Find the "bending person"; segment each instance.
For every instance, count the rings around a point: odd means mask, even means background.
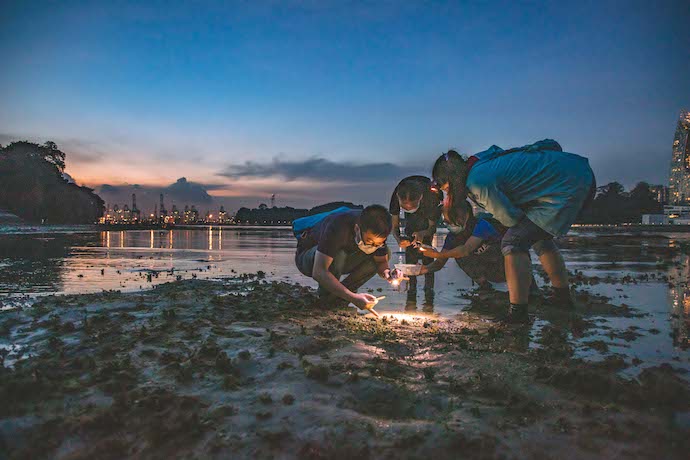
[[[443,215],[449,232],[446,237],[441,252],[426,246],[419,247],[426,257],[436,258],[431,264],[422,267],[422,273],[431,273],[442,269],[450,258],[455,259],[460,269],[482,288],[490,288],[492,283],[502,283],[506,282],[504,258],[501,251],[501,240],[508,229],[491,217],[485,216],[476,218],[468,201],[463,201],[457,205],[458,211],[452,219],[447,207],[443,207]],[[533,278],[530,289],[530,298],[540,296],[540,290]]]
[[[401,248],[405,249],[405,264],[415,264],[421,259],[424,264],[432,263],[432,259],[425,257],[412,243],[417,242],[430,245],[436,232],[436,225],[441,214],[440,204],[442,200],[442,193],[431,189],[431,181],[428,177],[420,176],[409,176],[400,181],[393,192],[390,203],[389,210],[392,217],[393,235]],[[433,273],[427,273],[425,277],[425,284],[424,289],[428,296],[433,295],[434,279]],[[417,282],[416,277],[410,277],[408,296],[416,296]],[[405,213],[405,235],[401,235],[400,222],[400,214],[401,208]]]
[[[501,241],[501,247],[505,260],[505,272],[509,290],[510,304],[506,320],[510,322],[528,322],[528,293],[532,281],[529,251],[531,247],[536,253],[553,286],[554,296],[550,299],[550,303],[570,308],[573,306],[568,283],[568,276],[564,261],[552,238],[566,234],[596,190],[594,175],[586,158],[563,151],[558,143],[552,140],[544,140],[531,145],[506,151],[496,146],[466,159],[452,150],[438,158],[433,167],[433,177],[438,186],[448,194],[448,205],[452,209],[455,202],[469,198],[508,228]]]
[[[303,232],[298,241],[295,263],[301,273],[314,279],[319,285],[319,295],[326,302],[341,303],[346,304],[350,302],[361,309],[369,309],[376,301],[375,296],[365,293],[358,294],[357,289],[378,273],[383,278],[390,282],[393,278],[388,263],[390,251],[386,246],[386,238],[390,234],[392,225],[391,218],[385,207],[378,205],[372,205],[362,210],[354,210],[328,215],[313,226]],[[348,275],[341,283],[340,279],[344,273]]]

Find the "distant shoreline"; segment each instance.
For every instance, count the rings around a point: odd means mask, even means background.
[[[0,235],[7,234],[73,233],[86,232],[111,231],[146,230],[157,230],[161,231],[174,230],[199,230],[212,228],[243,229],[271,229],[290,230],[291,226],[283,225],[257,224],[253,225],[245,224],[188,224],[169,226],[154,224],[139,224],[135,225],[127,224],[118,225],[108,224],[43,225],[37,224],[33,225],[24,223],[17,225],[12,224],[6,225],[0,224]],[[569,233],[584,232],[609,233],[613,234],[638,233],[690,233],[690,225],[653,225],[631,224],[584,224],[573,226]],[[440,226],[439,231],[445,234],[446,229]]]
[[[575,224],[570,231],[589,230],[604,232],[632,231],[647,232],[690,232],[690,225],[654,225],[632,224]],[[167,230],[174,229],[217,228],[281,228],[290,229],[291,225],[253,224],[219,224],[205,223],[203,224],[185,224],[170,226],[156,224],[146,225],[109,225],[97,224],[96,227],[107,229],[130,229],[134,230],[143,229],[160,229]],[[440,231],[446,227],[439,227]]]
[[[610,232],[614,233],[619,232],[664,232],[683,233],[690,232],[690,225],[654,225],[632,224],[576,224],[571,229],[571,231],[588,230],[603,232]]]
[[[269,229],[290,230],[291,226],[281,225],[253,225],[213,224],[183,225],[174,226],[150,225],[113,225],[91,224],[59,225],[33,225],[29,224],[11,225],[4,225],[0,224],[0,235],[36,234],[51,233],[85,233],[107,231],[131,231],[154,230],[160,231],[179,230],[206,230],[210,228],[244,229],[264,230]]]
[[[96,224],[97,229],[112,230],[112,229],[119,230],[163,230],[186,229],[197,229],[220,228],[272,228],[291,229],[290,225],[255,224],[223,224],[206,223],[202,224],[182,224],[176,225],[146,224],[129,225],[127,224],[118,225],[108,224]]]

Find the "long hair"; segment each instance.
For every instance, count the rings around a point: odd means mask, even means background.
[[[458,206],[455,204],[465,200],[467,196],[466,183],[468,170],[467,167],[467,162],[459,153],[454,150],[449,150],[448,152],[440,156],[436,161],[433,167],[432,174],[434,182],[440,186],[447,183],[449,185],[447,201],[448,215],[452,221],[457,221],[458,217]]]

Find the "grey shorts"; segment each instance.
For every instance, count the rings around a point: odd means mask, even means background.
[[[468,256],[455,259],[458,265],[470,278],[476,282],[486,281],[495,282],[506,282],[505,269],[505,261],[498,244],[492,244],[482,254],[473,254]]]
[[[538,256],[548,252],[557,252],[558,248],[553,240],[553,236],[538,226],[528,218],[524,217],[518,224],[508,229],[501,241],[501,251],[503,255],[520,252],[528,253],[531,247]]]

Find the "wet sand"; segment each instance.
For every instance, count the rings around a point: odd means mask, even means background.
[[[632,284],[643,279],[602,278],[579,272],[572,275],[578,285],[577,310],[568,313],[543,304],[532,309],[532,326],[505,326],[495,320],[507,304],[505,292],[463,290],[458,293],[469,306],[462,314],[452,318],[421,316],[415,312],[388,314],[378,320],[350,309],[332,310],[319,303],[312,288],[264,279],[263,273],[219,281],[183,280],[135,293],[113,292],[41,298],[33,307],[7,311],[0,315],[0,335],[10,338],[15,347],[0,368],[0,449],[13,458],[310,458],[516,458],[686,458],[690,442],[690,388],[682,369],[672,363],[645,365],[644,360],[619,353],[608,343],[655,336],[653,329],[623,327],[627,321],[650,314],[589,291],[590,286]],[[600,354],[598,360],[580,356],[583,342]],[[611,337],[600,340],[602,324]],[[639,370],[633,376],[624,373],[631,366]]]

